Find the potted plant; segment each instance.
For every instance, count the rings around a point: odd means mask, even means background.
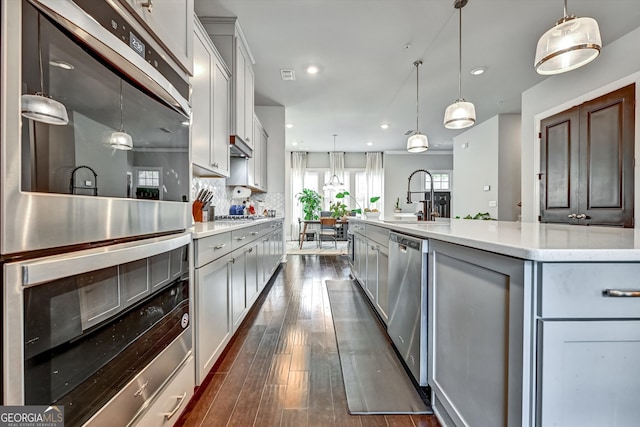
[[[322,197],[317,191],[310,189],[305,188],[299,193],[296,196],[299,202],[302,204],[304,216],[303,220],[315,220],[319,219],[319,213],[321,209],[321,203]]]
[[[396,213],[400,213],[402,211],[400,205],[400,201],[399,197],[398,197],[395,204],[394,211]]]
[[[357,207],[356,209],[352,209],[351,212],[357,213],[359,214],[363,214],[367,217],[373,218],[377,218],[380,214],[378,210],[374,208],[368,207],[363,210],[357,202],[355,198],[347,191],[343,191],[336,194],[335,198],[342,199],[348,196],[353,200]],[[369,203],[372,204],[380,200],[381,196],[376,196],[369,198]]]
[[[345,217],[348,213],[347,205],[339,201],[335,201],[337,202],[331,204],[330,206],[331,216],[337,219],[339,219]]]

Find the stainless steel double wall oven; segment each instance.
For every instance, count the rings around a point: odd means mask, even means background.
[[[3,275],[2,310],[2,402],[7,405],[36,404],[64,404],[66,425],[125,425],[143,414],[151,399],[191,355],[190,297],[190,234],[184,231],[190,226],[189,85],[186,72],[169,60],[161,44],[125,6],[127,0],[14,0],[1,2],[0,169],[0,244]],[[63,105],[69,122],[61,125],[42,123],[25,113],[25,101],[41,94]],[[125,133],[129,143],[116,144]]]

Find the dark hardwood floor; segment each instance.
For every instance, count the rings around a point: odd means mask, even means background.
[[[435,416],[415,415],[377,415],[355,416],[348,413],[347,405],[328,298],[324,280],[330,279],[349,279],[350,269],[346,256],[290,255],[260,297],[220,359],[178,421],[176,426],[296,426],[348,426],[439,427]]]

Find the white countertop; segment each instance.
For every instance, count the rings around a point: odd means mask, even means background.
[[[208,222],[197,222],[191,229],[193,239],[198,239],[230,231],[237,230],[255,225],[262,224],[274,221],[281,221],[284,219],[280,217],[276,218],[267,218],[251,220],[214,221]]]
[[[454,219],[447,222],[386,222],[379,220],[356,219],[354,220],[377,225],[416,236],[435,239],[519,258],[540,261],[640,261],[640,230],[627,228],[530,223],[495,221]]]

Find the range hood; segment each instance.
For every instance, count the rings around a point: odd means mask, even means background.
[[[253,156],[253,150],[243,139],[236,135],[230,135],[230,157],[244,157],[249,158]]]

